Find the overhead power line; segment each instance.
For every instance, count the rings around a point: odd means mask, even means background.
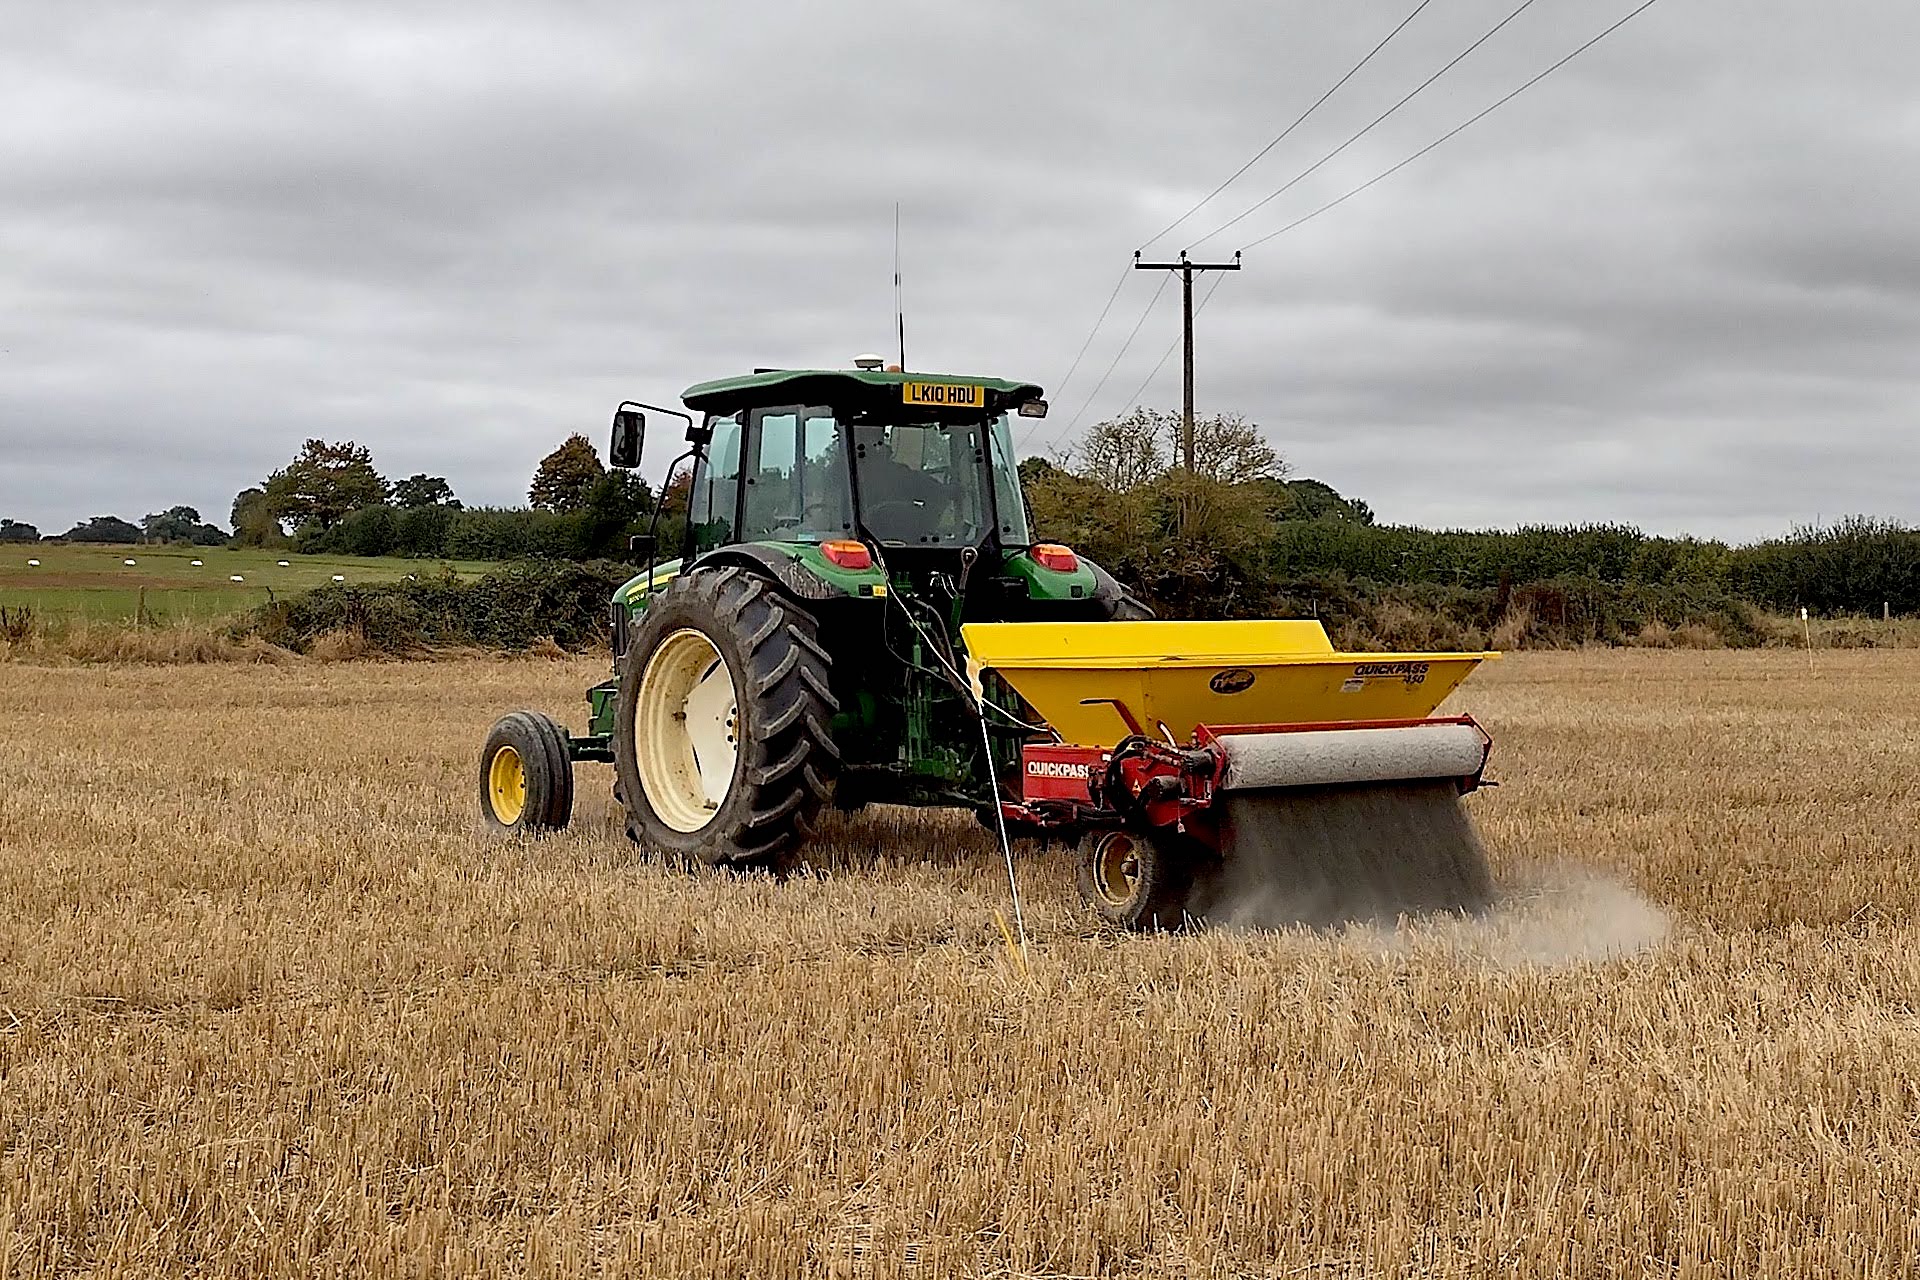
[[[1348,200],[1396,173],[1427,154],[1521,95],[1652,7],[1659,0],[1645,0],[1639,6],[1518,87],[1454,128],[1374,177],[1289,223],[1246,244],[1242,251],[1249,250],[1298,227]]]
[[[1122,413],[1137,406],[1151,384],[1171,357],[1176,348],[1181,345],[1183,335],[1175,335],[1147,377],[1128,400],[1124,402]],[[1223,282],[1224,277],[1216,276],[1193,309],[1196,317],[1204,312],[1213,295]]]
[[[1380,125],[1487,42],[1534,4],[1538,0],[1523,0],[1520,4],[1480,37],[1361,129],[1274,191],[1186,247],[1190,251],[1235,225],[1284,194]]]
[[[1139,247],[1143,251],[1177,228],[1220,194],[1288,137],[1336,92],[1357,74],[1433,1],[1422,1],[1395,26],[1353,66],[1311,104],[1280,133],[1270,140],[1226,179],[1190,208]]]
[[[1048,393],[1057,399],[1064,394],[1064,390],[1083,360],[1131,273],[1130,264],[1121,273],[1086,338],[1067,371],[1057,382],[1048,388]],[[1030,434],[1040,420],[1030,419],[1025,429],[1020,433],[1022,437]]]
[[[1049,446],[1062,435],[1070,435],[1095,398],[1104,387],[1121,361],[1152,311],[1154,304],[1165,290],[1172,278],[1170,274],[1163,275],[1159,284],[1104,373],[1073,416],[1066,424],[1063,430],[1054,434],[1048,441]]]
[[[1195,272],[1239,271],[1243,268],[1238,253],[1231,262],[1199,263],[1182,253],[1177,261],[1154,263],[1141,262],[1136,254],[1134,270],[1155,270],[1180,273],[1182,281],[1183,340],[1184,345],[1181,446],[1184,468],[1191,472],[1194,468],[1194,405],[1195,382],[1193,277]]]
[[[1140,246],[1142,250],[1157,242],[1201,209],[1293,132],[1336,92],[1357,74],[1433,1],[1421,1],[1369,51],[1278,135],[1267,143],[1237,171],[1179,218]],[[1123,269],[1110,294],[1067,372],[1049,391],[1055,398],[1061,397],[1102,328],[1130,273],[1130,266]]]

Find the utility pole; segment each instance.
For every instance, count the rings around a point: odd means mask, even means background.
[[[1237,250],[1231,263],[1201,263],[1190,261],[1184,249],[1176,262],[1147,263],[1140,260],[1141,254],[1136,250],[1134,269],[1179,271],[1182,278],[1184,365],[1183,373],[1182,450],[1185,469],[1192,473],[1195,468],[1194,424],[1194,329],[1193,276],[1196,271],[1239,271],[1241,255]]]

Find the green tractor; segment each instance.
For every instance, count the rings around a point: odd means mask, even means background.
[[[771,370],[694,385],[682,396],[689,413],[628,402],[616,412],[610,454],[615,467],[638,466],[648,413],[684,419],[692,470],[685,534],[676,556],[623,584],[611,602],[613,677],[589,690],[590,730],[576,737],[542,714],[519,711],[497,722],[479,766],[482,812],[497,827],[532,833],[564,827],[572,809],[572,761],[612,762],[628,835],[640,846],[714,866],[781,871],[790,864],[828,803],[849,810],[870,802],[971,808],[989,823],[1018,799],[1023,746],[1049,734],[1012,689],[969,666],[961,627],[982,622],[1099,622],[1152,617],[1108,572],[1063,546],[1034,542],[1015,464],[1012,419],[1046,414],[1039,386],[991,378],[902,373],[864,356],[852,370]],[[653,561],[652,534],[634,540],[636,552]]]
[[[1492,879],[1460,798],[1480,786],[1492,740],[1470,716],[1435,712],[1488,653],[1340,653],[1316,620],[1157,621],[1106,572],[1061,545],[1034,542],[1014,463],[1011,417],[1044,415],[1040,387],[995,379],[900,373],[864,356],[854,371],[769,371],[692,386],[683,397],[690,414],[627,402],[615,412],[611,457],[617,467],[637,466],[648,412],[685,420],[692,470],[686,529],[677,559],[653,565],[653,534],[636,541],[652,566],[619,588],[611,605],[614,677],[589,690],[590,731],[577,737],[539,713],[515,712],[495,724],[479,763],[482,810],[493,825],[526,833],[556,830],[571,816],[574,760],[612,762],[629,837],[669,857],[740,869],[786,870],[829,803],[850,809],[872,802],[970,808],[994,828],[1075,842],[1081,895],[1108,924],[1149,929],[1211,919],[1329,923],[1427,910],[1478,910],[1492,900]]]

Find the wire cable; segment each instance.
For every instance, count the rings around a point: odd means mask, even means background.
[[[1249,242],[1242,251],[1256,247],[1306,223],[1398,172],[1510,102],[1615,32],[1659,1],[1645,0],[1642,4],[1538,74],[1459,125],[1381,173],[1278,229]]]
[[[1175,337],[1147,377],[1129,400],[1125,402],[1122,412],[1137,406],[1148,387],[1159,373],[1180,343],[1183,333]],[[1224,280],[1224,275],[1216,274],[1205,293],[1195,305],[1195,318],[1203,313],[1213,294]]]
[[[1357,62],[1298,116],[1223,182],[1171,223],[1138,247],[1143,250],[1165,237],[1209,203],[1295,131],[1403,31],[1434,0],[1422,0]],[[1101,329],[1127,279],[1127,271],[1123,271],[1066,373],[1049,391],[1056,398],[1061,397]],[[1016,445],[1024,444],[1038,428],[1038,421],[1022,426]]]
[[[1160,283],[1150,298],[1124,341],[1100,379],[1065,426],[1048,437],[1046,443],[1049,447],[1063,436],[1070,435],[1094,400],[1109,380],[1152,312],[1155,304],[1173,278],[1173,272],[1163,272]]]
[[[1377,55],[1433,1],[1422,1],[1364,56],[1283,130],[1203,198],[1139,247],[1143,251],[1177,228],[1214,199],[1289,136]]]
[[[1059,381],[1048,390],[1057,398],[1064,393],[1065,388],[1080,365],[1111,310],[1132,270],[1130,263],[1122,272],[1071,365]],[[1033,429],[1030,423],[1028,430]]]
[[[1288,191],[1364,137],[1486,43],[1534,4],[1538,0],[1524,0],[1494,26],[1404,96],[1362,128],[1276,190],[1187,246],[1182,252],[1189,252],[1235,225]]]
[[[984,714],[980,714],[978,721],[981,730],[985,764],[993,794],[993,808],[999,845],[1003,854],[1018,937],[1019,957],[1024,968],[1028,961],[1028,948],[1023,909],[1004,808],[1001,802],[998,773],[992,758],[992,746]]]

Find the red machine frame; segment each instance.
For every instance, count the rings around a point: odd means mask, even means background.
[[[1484,742],[1479,768],[1455,781],[1463,794],[1480,787],[1493,741],[1470,715],[1416,719],[1217,726],[1197,725],[1190,745],[1182,747],[1134,733],[1110,749],[1057,743],[1030,744],[1022,748],[1021,800],[1001,802],[1006,822],[1046,830],[1120,828],[1139,830],[1168,828],[1218,847],[1216,794],[1228,762],[1220,738],[1239,735],[1418,727],[1449,724],[1472,726]]]

